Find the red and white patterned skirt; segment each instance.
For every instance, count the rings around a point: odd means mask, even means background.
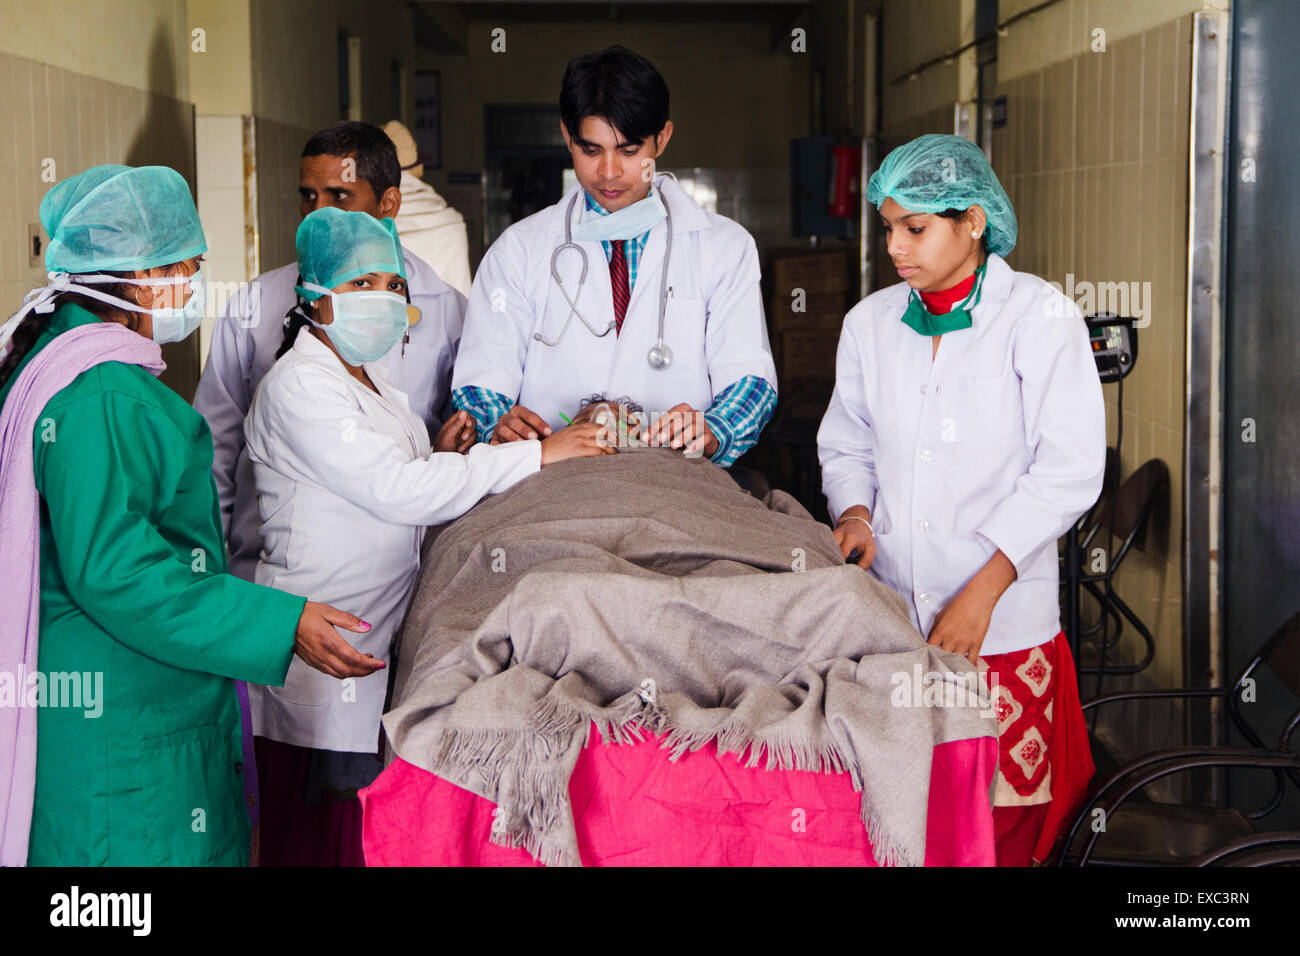
[[[1094,771],[1087,731],[1079,700],[1073,659],[1063,631],[1050,641],[1031,648],[981,658],[981,671],[987,664],[990,690],[994,694],[999,736],[999,764],[995,782],[994,813],[997,862],[1001,866],[1024,866],[1045,861],[1083,798]]]

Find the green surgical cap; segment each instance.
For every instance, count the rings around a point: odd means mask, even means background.
[[[51,272],[88,273],[145,269],[177,263],[203,253],[208,249],[189,186],[179,172],[164,166],[134,167],[110,164],[95,166],[52,187],[40,203],[40,218],[51,240],[46,252],[46,269]]]
[[[1015,247],[1018,225],[1012,204],[981,149],[968,139],[952,135],[925,134],[893,150],[869,180],[867,195],[869,201],[878,208],[888,197],[910,212],[937,213],[950,209],[965,210],[974,205],[980,205],[988,217],[987,238],[989,251],[1003,257]]]
[[[343,210],[333,207],[324,207],[313,212],[303,219],[295,235],[299,273],[304,282],[331,289],[368,273],[383,272],[394,273],[406,278],[403,254],[395,224],[391,218],[377,219],[364,212]],[[323,295],[300,286],[295,289],[306,301],[312,301]]]

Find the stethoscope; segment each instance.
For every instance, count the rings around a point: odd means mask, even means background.
[[[574,316],[596,337],[603,337],[616,325],[612,320],[598,332],[577,307],[575,299],[579,298],[588,272],[588,259],[585,249],[572,241],[572,217],[577,200],[582,193],[581,186],[571,200],[565,213],[565,241],[553,250],[550,266],[552,276],[569,306],[569,311],[557,339],[551,342],[535,331],[532,338],[549,347],[556,347],[561,343]],[[666,245],[661,274],[658,317],[657,343],[648,350],[647,360],[652,369],[666,369],[672,362],[672,353],[664,341],[666,306],[671,290],[667,285],[673,233],[670,203],[664,195],[662,200],[666,215]],[[575,296],[571,298],[557,269],[557,257],[569,247],[578,252],[582,262]],[[677,179],[670,171],[663,174]]]

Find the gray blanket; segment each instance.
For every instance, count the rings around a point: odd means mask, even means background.
[[[996,734],[996,725],[966,660],[928,646],[911,626],[902,599],[857,567],[845,565],[829,530],[782,491],[756,501],[714,464],[665,449],[645,449],[551,465],[503,494],[486,500],[445,530],[428,550],[398,646],[392,707],[383,722],[395,754],[497,804],[492,841],[526,849],[545,864],[580,864],[567,782],[594,721],[606,742],[639,739],[638,727],[666,733],[672,759],[714,741],[720,751],[773,767],[847,772],[862,797],[861,815],[878,860],[887,864],[920,865],[924,859],[932,749],[945,741]],[[909,684],[918,678],[968,689],[967,707],[925,707]]]

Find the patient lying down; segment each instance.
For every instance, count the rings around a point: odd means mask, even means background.
[[[843,559],[830,531],[782,491],[751,498],[712,462],[666,448],[629,445],[618,454],[559,463],[486,500],[445,530],[428,551],[400,639],[392,708],[383,721],[395,754],[499,805],[493,841],[526,848],[544,863],[576,864],[580,861],[566,785],[593,720],[605,739],[623,742],[643,727],[663,734],[673,757],[709,744],[771,767],[847,772],[862,795],[862,817],[879,860],[915,866],[924,860],[927,797],[933,746],[951,740],[997,735],[985,698],[976,706],[934,709],[898,705],[895,675],[920,672],[967,684],[970,663],[928,645],[911,626],[901,598]]]

